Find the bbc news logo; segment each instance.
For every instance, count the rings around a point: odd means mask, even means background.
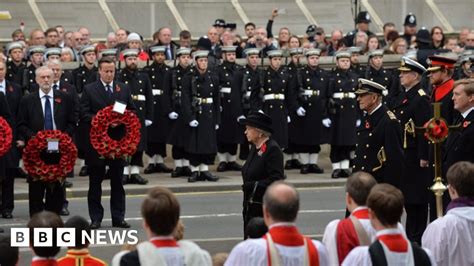
[[[101,245],[112,244],[123,245],[125,244],[134,245],[138,243],[138,230],[124,230],[120,231],[108,230],[91,230],[90,232],[84,231],[81,232],[81,236],[80,243],[83,245],[87,243],[94,245]],[[74,247],[76,244],[76,228],[33,228],[33,246],[38,247],[52,247],[54,242],[56,242],[55,246],[62,247]],[[11,228],[11,247],[30,247],[30,235],[31,233],[29,228]]]

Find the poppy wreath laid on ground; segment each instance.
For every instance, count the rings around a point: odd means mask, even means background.
[[[427,121],[423,127],[425,130],[424,136],[429,140],[435,143],[438,143],[443,141],[448,137],[449,129],[449,128],[445,120],[432,118],[428,121]]]
[[[141,124],[137,116],[131,111],[127,110],[122,114],[113,111],[113,106],[108,106],[98,112],[91,122],[90,140],[93,147],[98,153],[102,157],[110,159],[123,158],[121,159],[129,160],[130,158],[136,151],[140,141],[140,134]],[[125,136],[118,140],[111,138],[108,134],[108,129],[112,124],[119,125],[123,124],[125,126],[126,130]]]
[[[43,131],[40,131],[33,137],[29,140],[25,148],[24,147],[22,158],[24,162],[24,167],[28,174],[35,180],[39,180],[49,182],[63,181],[67,174],[73,170],[77,156],[77,149],[70,136],[58,130],[47,130]],[[60,158],[58,164],[47,164],[41,157],[42,152],[48,147],[48,139],[56,139],[59,143],[59,154]]]
[[[2,117],[0,117],[0,157],[1,157],[6,154],[9,150],[11,148],[13,135],[12,134],[12,130],[10,126],[6,120]]]

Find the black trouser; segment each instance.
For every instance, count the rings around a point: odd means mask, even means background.
[[[138,166],[143,167],[143,151],[136,151],[132,156],[129,165],[134,166]]]
[[[215,156],[215,154],[196,154],[190,153],[189,155],[190,165],[194,166],[195,167],[199,166],[201,164],[210,165],[214,164]]]
[[[189,155],[188,154],[184,149],[183,147],[173,146],[172,147],[172,158],[175,160],[188,159]]]
[[[0,191],[1,209],[0,209],[3,213],[5,211],[9,212],[12,212],[14,208],[14,177],[12,174],[11,176],[7,175],[8,176],[3,177],[1,190]],[[8,169],[7,172],[8,174]]]
[[[407,214],[406,217],[406,233],[409,240],[416,242],[421,246],[421,240],[423,233],[425,230],[427,225],[428,211],[428,204],[405,204],[405,210]]]
[[[30,180],[28,183],[29,195],[29,209],[30,217],[37,213],[45,210],[53,212],[59,214],[63,206],[64,194],[64,189],[60,182],[49,183],[47,182]]]
[[[112,221],[117,222],[124,220],[125,214],[125,193],[122,182],[123,168],[123,162],[116,160],[112,160],[107,163],[109,166],[108,172],[110,177],[111,193],[110,202]],[[89,214],[92,221],[102,222],[104,214],[104,209],[101,203],[102,189],[101,184],[105,174],[105,161],[100,165],[89,165],[89,183],[88,200]]]
[[[237,154],[237,150],[238,144],[228,143],[218,143],[218,152],[221,153],[228,153],[231,155],[235,155]]]
[[[311,145],[295,144],[291,144],[293,151],[293,153],[308,153],[312,154],[319,153],[321,149],[320,146],[321,145]]]
[[[147,146],[145,153],[149,156],[151,157],[155,155],[161,155],[164,159],[166,156],[166,143],[149,142],[148,141]]]
[[[353,149],[353,146],[345,146],[331,145],[330,158],[333,163],[339,162],[345,160],[349,160],[350,158],[350,153]]]

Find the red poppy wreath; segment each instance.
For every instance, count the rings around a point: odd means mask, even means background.
[[[67,174],[73,170],[77,156],[77,149],[70,136],[58,130],[47,130],[43,131],[40,131],[32,138],[28,142],[25,148],[24,147],[22,158],[24,162],[24,168],[33,179],[49,182],[63,181]],[[59,158],[59,162],[54,164],[47,163],[40,157],[43,151],[48,148],[48,139],[53,139],[58,141]]]
[[[429,140],[435,143],[438,143],[443,141],[448,137],[449,129],[449,128],[445,120],[432,118],[428,121],[427,121],[423,127],[424,127],[425,131],[424,136]]]
[[[10,126],[6,120],[2,117],[0,117],[0,157],[1,157],[7,153],[11,147],[12,143],[12,130]]]
[[[90,140],[93,147],[98,153],[102,157],[110,159],[114,159],[121,158],[127,160],[135,153],[140,140],[140,132],[141,124],[137,116],[131,111],[127,110],[122,114],[113,111],[113,106],[108,106],[98,112],[91,122]],[[125,126],[126,130],[125,136],[118,140],[111,138],[108,133],[108,129],[112,124]]]

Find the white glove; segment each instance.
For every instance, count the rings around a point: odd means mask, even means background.
[[[296,112],[298,116],[302,117],[305,116],[306,112],[306,111],[303,107],[299,107]]]
[[[189,126],[192,127],[198,127],[199,123],[197,120],[191,120],[193,121],[189,122]]]
[[[290,116],[287,116],[287,123],[290,123],[291,121],[291,120]]]
[[[264,114],[263,110],[259,109],[258,112]]]
[[[359,127],[361,125],[361,121],[362,120],[358,119],[356,121],[356,127]]]
[[[171,112],[172,113],[169,113],[168,117],[170,118],[168,119],[174,120],[178,118],[178,114],[175,112]]]
[[[328,128],[331,126],[332,122],[329,118],[325,118],[327,119],[323,119],[322,122],[323,125]]]
[[[218,130],[219,129],[219,125],[217,123],[215,126],[215,130]]]
[[[237,122],[240,122],[240,120],[247,118],[243,115],[242,115],[237,118]]]
[[[150,120],[145,120],[145,126],[147,127],[153,124],[154,123]]]

